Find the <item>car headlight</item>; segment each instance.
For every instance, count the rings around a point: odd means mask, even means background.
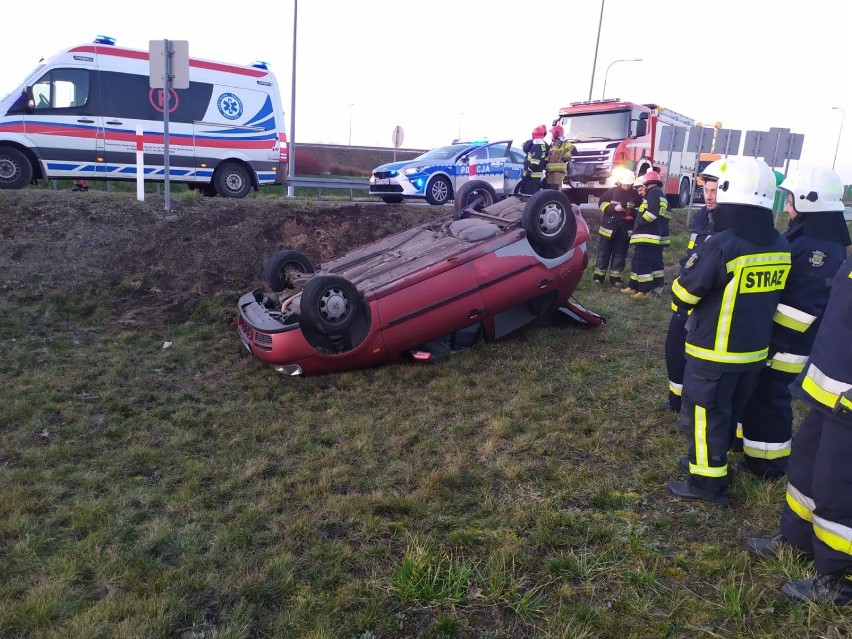
[[[400,172],[404,175],[410,175],[421,172],[425,167],[419,166],[415,167],[407,167]]]

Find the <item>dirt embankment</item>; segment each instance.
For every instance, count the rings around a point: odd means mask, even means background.
[[[409,205],[392,206],[371,202],[336,202],[271,198],[250,198],[239,200],[212,198],[180,200],[172,197],[171,212],[165,212],[163,197],[148,197],[144,203],[137,202],[134,194],[97,191],[82,193],[44,189],[28,189],[20,191],[0,191],[0,295],[11,295],[25,290],[32,295],[47,294],[58,289],[79,294],[96,290],[115,290],[121,293],[116,310],[128,319],[158,320],[190,311],[199,299],[213,294],[245,291],[260,285],[264,260],[280,247],[302,250],[315,264],[353,248],[436,216],[436,207]]]

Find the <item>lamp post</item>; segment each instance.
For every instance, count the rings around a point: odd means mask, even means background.
[[[459,122],[457,140],[461,140],[462,121],[464,116],[463,112],[459,114]]]
[[[602,94],[602,100],[605,99],[605,94],[608,75],[610,68],[615,64],[621,62],[641,62],[643,58],[637,58],[633,59],[622,59],[616,60],[609,64],[605,73],[605,77]]]
[[[352,110],[354,106],[354,103],[350,103],[349,106],[349,141],[348,143],[350,147],[352,143]]]
[[[601,0],[601,8],[595,49],[593,61],[593,65],[590,84],[588,101],[591,101],[592,97],[592,92],[594,81],[600,36],[601,32],[602,22],[604,12],[605,0]]]
[[[843,128],[843,124],[845,116],[845,112],[843,108],[839,107],[832,107],[832,110],[839,110],[841,113],[841,117],[840,128],[838,134],[837,142],[836,147],[835,154],[832,166],[832,170],[834,170],[835,166],[841,138]]]
[[[294,0],[293,31],[292,81],[291,96],[291,112],[289,138],[288,167],[288,176],[291,181],[294,177],[295,157],[295,113],[296,91],[296,82],[297,22],[298,0]],[[287,197],[294,197],[295,191],[292,182],[288,180]]]

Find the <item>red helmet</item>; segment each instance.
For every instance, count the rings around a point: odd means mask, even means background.
[[[654,182],[662,186],[662,181],[658,172],[652,170],[647,172],[642,176],[644,185],[649,185]]]
[[[545,137],[547,130],[545,125],[540,125],[534,129],[532,133],[532,139],[541,139]]]
[[[551,134],[557,137],[561,137],[564,136],[564,128],[560,125],[555,125],[550,130]]]

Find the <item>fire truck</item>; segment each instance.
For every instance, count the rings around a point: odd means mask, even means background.
[[[572,202],[579,204],[596,201],[604,191],[614,186],[619,168],[628,168],[639,177],[653,168],[659,172],[664,182],[664,189],[671,207],[677,207],[686,204],[694,187],[695,153],[660,150],[661,133],[664,126],[690,127],[696,124],[693,119],[655,104],[639,104],[616,99],[576,102],[560,109],[558,118],[552,124],[562,124],[566,137],[576,146],[565,182],[566,192]]]

